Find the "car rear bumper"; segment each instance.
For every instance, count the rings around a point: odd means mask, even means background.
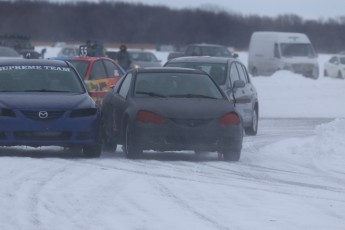
[[[170,122],[167,124],[162,125],[144,124],[140,122],[135,122],[133,126],[133,137],[135,142],[139,145],[141,149],[147,150],[166,151],[193,150],[216,151],[229,150],[238,151],[242,150],[243,130],[242,124],[235,126],[222,126],[213,122],[208,124],[195,127],[184,125],[177,125]]]

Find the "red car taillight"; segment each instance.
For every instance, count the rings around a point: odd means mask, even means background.
[[[163,117],[155,113],[147,111],[139,111],[136,118],[139,121],[145,123],[159,124],[163,124],[165,120]]]
[[[240,117],[235,113],[229,113],[220,118],[220,123],[223,125],[238,125],[240,122]]]

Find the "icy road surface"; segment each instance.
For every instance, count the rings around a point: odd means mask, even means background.
[[[103,153],[100,159],[83,159],[76,157],[68,157],[69,153],[51,148],[33,149],[0,148],[0,229],[13,230],[21,229],[30,230],[56,230],[132,229],[139,230],[186,229],[211,230],[215,229],[230,230],[251,230],[255,229],[276,230],[303,230],[307,229],[320,230],[345,230],[345,178],[344,157],[334,153],[326,154],[316,154],[309,150],[308,143],[315,145],[320,137],[317,130],[324,129],[318,132],[324,133],[344,125],[344,121],[325,119],[261,119],[258,137],[245,137],[241,161],[233,163],[217,161],[217,155],[210,153],[200,156],[189,153],[148,153],[144,159],[136,160],[127,160],[119,147],[116,153]],[[321,137],[323,142],[331,142],[333,138]]]

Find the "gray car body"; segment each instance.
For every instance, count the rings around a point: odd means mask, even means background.
[[[130,127],[132,132],[135,137],[135,145],[147,150],[150,149],[161,151],[176,150],[191,150],[214,151],[228,150],[238,152],[240,152],[242,147],[243,129],[242,122],[238,125],[234,126],[221,126],[219,119],[226,114],[231,113],[237,113],[235,108],[218,86],[223,99],[197,98],[155,97],[136,97],[134,94],[134,87],[137,73],[168,73],[199,74],[206,75],[203,71],[179,68],[147,68],[145,69],[135,69],[128,72],[127,75],[120,79],[113,89],[109,90],[103,101],[102,109],[104,129],[104,135],[111,141],[125,145],[126,127]],[[136,118],[138,111],[150,111],[160,115],[166,118],[166,122],[160,126],[154,125],[139,123]],[[130,75],[132,79],[129,86],[128,93],[121,95],[121,87]],[[167,138],[172,136],[185,141],[185,143],[181,143],[177,141],[169,142]]]
[[[256,89],[252,83],[247,71],[246,67],[237,59],[233,58],[219,57],[207,57],[204,56],[200,57],[182,57],[169,60],[168,62],[163,65],[166,67],[179,67],[192,68],[191,66],[198,63],[211,64],[225,64],[225,80],[218,84],[225,93],[229,99],[229,100],[233,101],[242,118],[244,127],[247,134],[252,135],[256,135],[258,125],[259,109],[259,102],[257,93]],[[231,75],[231,70],[236,67],[239,67],[243,69],[244,75],[239,79],[245,82],[245,86],[238,89],[233,89],[234,87],[233,81]],[[208,73],[213,78],[212,74]],[[251,130],[252,127],[255,130]],[[256,114],[256,118],[254,117]]]

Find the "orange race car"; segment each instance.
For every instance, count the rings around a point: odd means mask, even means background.
[[[111,59],[106,57],[97,57],[80,56],[76,57],[57,57],[52,59],[64,60],[70,62],[76,69],[85,83],[91,96],[95,100],[98,105],[100,105],[105,94],[109,89],[112,86],[124,75],[125,71],[121,66]]]

